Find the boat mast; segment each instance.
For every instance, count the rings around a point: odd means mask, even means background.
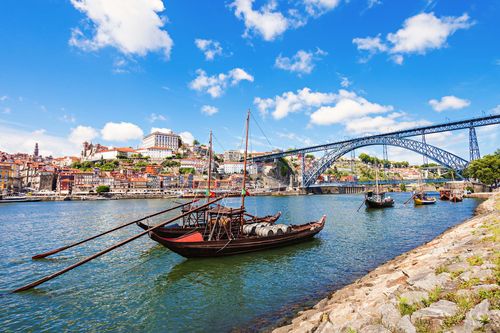
[[[208,172],[208,176],[207,193],[207,199],[208,201],[211,193],[211,180],[212,162],[212,130],[210,130],[209,141],[209,155]]]
[[[376,173],[376,194],[379,195],[379,190],[378,175],[378,165],[376,165],[376,171],[375,169]]]
[[[243,172],[243,176],[241,198],[241,207],[243,208],[245,204],[246,188],[246,183],[247,167],[247,163],[248,143],[249,126],[250,114],[250,109],[248,109],[246,121],[246,129],[245,148],[244,155]]]

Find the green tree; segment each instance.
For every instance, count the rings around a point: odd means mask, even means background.
[[[401,185],[400,183],[400,188],[401,192],[406,192],[407,190],[406,186],[403,182]]]
[[[101,185],[96,188],[96,193],[100,194],[102,193],[106,193],[110,192],[110,187],[106,185]]]
[[[195,174],[195,169],[193,168],[181,168],[183,169],[179,169],[179,173],[182,174]]]
[[[471,162],[464,172],[464,176],[471,178],[477,179],[484,184],[498,186],[500,182],[500,150],[496,150],[494,154],[487,155],[482,158]]]
[[[193,142],[193,145],[200,145],[200,142],[199,141],[195,139]]]

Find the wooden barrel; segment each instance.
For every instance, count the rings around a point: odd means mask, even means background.
[[[245,224],[242,229],[244,235],[250,235],[254,234],[257,227],[257,225],[255,224]]]
[[[282,232],[286,234],[287,233],[291,232],[291,226],[284,224],[279,224],[275,225],[275,226],[280,228]]]
[[[283,230],[278,226],[276,225],[271,227],[275,235],[280,235],[284,234]]]
[[[256,228],[255,233],[259,236],[264,237],[273,236],[274,234],[274,230],[273,232],[272,227],[267,226],[265,227]]]

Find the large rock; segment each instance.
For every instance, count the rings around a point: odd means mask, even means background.
[[[459,262],[457,263],[452,264],[448,266],[447,265],[447,270],[451,272],[461,272],[465,271],[470,267],[468,263],[466,262]]]
[[[485,284],[481,285],[473,286],[472,289],[474,292],[478,292],[481,290],[487,291],[491,291],[495,290],[500,289],[500,286],[495,284]]]
[[[391,330],[395,330],[399,321],[401,318],[401,316],[398,310],[391,304],[383,304],[379,309],[379,311],[381,315],[381,321],[383,325]]]
[[[483,329],[484,327],[485,332],[490,333],[496,333],[500,332],[500,310],[491,310],[489,314],[489,323],[484,326]]]
[[[416,329],[413,325],[410,320],[410,318],[408,315],[404,315],[399,321],[397,325],[396,331],[398,332],[405,333],[416,333]]]
[[[406,303],[410,305],[423,302],[421,301],[427,299],[428,299],[428,293],[423,291],[407,291],[409,292],[405,292],[400,295],[400,299],[405,299]]]
[[[489,307],[490,305],[489,300],[486,299],[477,305],[467,313],[464,321],[464,325],[465,331],[473,331],[483,326],[483,323],[480,321],[484,318],[489,318]]]
[[[456,314],[458,310],[458,306],[454,303],[446,300],[441,300],[437,302],[430,305],[429,307],[418,310],[411,315],[411,321],[414,323],[419,320],[443,319],[446,317],[452,316]]]
[[[328,321],[326,321],[320,324],[315,332],[316,333],[331,333],[335,332],[334,327],[332,323]]]
[[[290,332],[297,333],[312,333],[316,327],[317,326],[307,321],[303,321],[305,322],[302,322]]]
[[[414,278],[408,280],[408,283],[416,288],[421,289],[428,291],[432,290],[438,286],[442,286],[451,280],[450,274],[446,273],[442,273],[437,276],[433,273],[430,273],[423,276],[417,276]]]

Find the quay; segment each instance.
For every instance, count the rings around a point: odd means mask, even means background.
[[[495,194],[483,194],[491,197],[477,208],[476,216],[450,229],[430,242],[397,257],[375,269],[359,280],[335,292],[331,296],[320,301],[311,309],[299,312],[290,324],[274,329],[274,333],[296,332],[311,332],[320,333],[333,332],[368,333],[403,332],[407,333],[424,332],[500,332],[500,192]]]

